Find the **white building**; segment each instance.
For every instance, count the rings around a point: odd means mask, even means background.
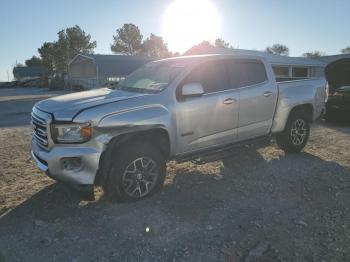
[[[112,82],[118,82],[123,79],[129,74],[138,68],[154,59],[149,57],[139,56],[113,55],[87,55],[79,54],[71,60],[68,66],[68,77],[67,81],[70,86],[80,86],[88,89],[97,88]],[[209,47],[204,49],[196,50],[190,54],[246,54],[259,55],[263,56],[271,63],[277,79],[282,80],[324,77],[324,70],[326,66],[332,59],[337,60],[340,56],[323,57],[317,60],[303,57],[292,57],[270,54],[265,52],[252,50],[236,49]]]
[[[328,64],[339,60],[346,59],[350,59],[350,54],[338,54],[340,55],[335,55],[323,56],[319,58],[316,59],[322,61]]]
[[[203,49],[191,49],[185,53],[195,54],[193,55],[202,54],[247,54],[264,56],[272,65],[276,78],[288,80],[289,79],[295,79],[324,77],[324,69],[328,62],[308,58],[300,57],[293,57],[271,54],[261,51],[238,49],[225,48],[215,47],[207,47]]]
[[[68,77],[67,81],[70,86],[79,86],[88,89],[98,88],[111,82],[118,82],[123,79],[129,74],[145,64],[153,60],[151,57],[138,56],[116,55],[87,55],[79,54],[70,61],[68,68]]]

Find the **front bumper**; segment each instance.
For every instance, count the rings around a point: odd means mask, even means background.
[[[67,183],[75,187],[82,188],[92,186],[94,183],[96,174],[98,169],[99,161],[102,151],[102,149],[80,145],[58,145],[53,147],[48,151],[37,145],[36,141],[32,138],[32,157],[39,169],[55,180]]]

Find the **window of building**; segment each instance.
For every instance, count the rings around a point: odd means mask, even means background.
[[[289,67],[285,66],[273,66],[273,70],[276,77],[277,78],[285,78],[289,77]]]
[[[311,67],[309,70],[309,77],[319,78],[324,77],[325,77],[325,73],[324,72],[325,68],[323,67]]]
[[[308,76],[308,68],[304,67],[293,67],[292,70],[292,77],[295,78],[307,78]]]

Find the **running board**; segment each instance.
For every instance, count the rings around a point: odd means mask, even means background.
[[[180,156],[175,160],[179,163],[190,161],[195,164],[200,165],[211,162],[213,162],[227,158],[231,157],[239,150],[243,148],[258,149],[267,146],[271,144],[271,137],[260,137],[258,138],[252,139],[244,141],[229,145],[223,146],[219,148],[216,148],[203,151],[194,153],[189,155]]]

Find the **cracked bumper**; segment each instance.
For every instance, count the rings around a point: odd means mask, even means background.
[[[64,182],[76,187],[84,188],[85,187],[93,186],[99,163],[99,161],[102,151],[93,147],[86,147],[82,145],[78,146],[74,145],[70,146],[66,145],[55,146],[48,151],[38,146],[34,139],[32,141],[32,157],[39,169],[44,172],[50,177],[58,181]]]

